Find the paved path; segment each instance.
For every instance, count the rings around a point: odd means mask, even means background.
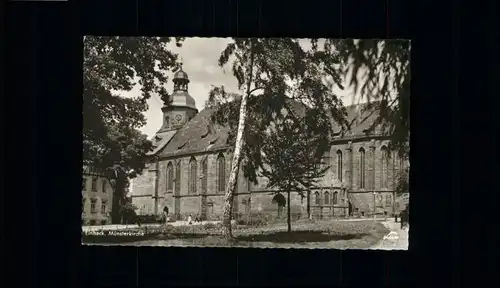
[[[401,225],[399,222],[395,222],[393,218],[388,218],[388,220],[381,223],[388,228],[391,232],[395,232],[399,239],[390,239],[392,237],[387,237],[388,239],[383,239],[378,243],[369,249],[390,250],[408,250],[409,242],[409,228],[401,229]]]

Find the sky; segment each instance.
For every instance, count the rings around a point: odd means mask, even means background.
[[[217,62],[220,54],[231,40],[230,38],[186,38],[183,43],[182,47],[176,47],[174,42],[169,44],[171,51],[178,54],[181,58],[183,63],[183,70],[188,74],[190,81],[188,91],[192,97],[196,100],[196,105],[199,111],[203,109],[212,85],[220,86],[224,85],[227,91],[233,92],[237,92],[237,82],[231,71],[230,67],[220,68]],[[164,105],[158,95],[153,95],[148,101],[149,108],[146,114],[147,124],[140,129],[143,133],[147,134],[149,138],[153,137],[162,124],[162,114],[161,107]],[[343,91],[338,88],[337,94],[341,96],[345,106],[353,104],[354,94],[352,90],[347,89]],[[140,93],[140,86],[136,85],[133,90],[126,92],[119,93],[126,97],[137,97]],[[172,94],[173,86],[171,80],[174,76],[170,72],[167,90]],[[301,39],[300,42],[306,49],[311,46],[306,39]],[[358,104],[360,101],[354,100]]]

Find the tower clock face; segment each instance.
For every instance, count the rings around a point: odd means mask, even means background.
[[[178,114],[175,116],[175,121],[178,122],[180,122],[182,119],[182,115]]]

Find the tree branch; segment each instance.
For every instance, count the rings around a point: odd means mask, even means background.
[[[246,95],[250,96],[250,94],[256,91],[261,89],[263,90],[266,88],[262,87],[258,87],[254,88],[248,91],[247,89],[247,93],[249,93]]]

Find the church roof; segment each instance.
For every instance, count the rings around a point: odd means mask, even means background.
[[[189,80],[189,78],[186,72],[183,71],[182,68],[174,74],[174,78],[172,78],[176,80],[178,79],[182,79],[190,81]]]
[[[204,109],[179,130],[165,132],[160,136],[161,140],[158,141],[155,150],[149,154],[157,154],[161,157],[170,157],[203,152],[213,151],[227,148],[228,128],[217,124],[211,124],[210,116],[214,113],[215,109]],[[377,117],[376,109],[366,104],[359,105],[352,105],[346,107],[348,114],[347,119],[351,125],[350,130],[341,139],[352,139],[367,136],[366,131]],[[378,127],[373,134],[380,134],[381,130]],[[301,107],[299,103],[297,108]]]
[[[215,109],[204,109],[175,133],[171,140],[163,148],[159,153],[159,157],[168,157],[193,153],[211,151],[227,147],[228,128],[215,124],[211,124],[210,118]]]
[[[163,132],[161,133],[157,133],[152,140],[154,149],[153,150],[153,151],[148,152],[147,155],[153,155],[155,154],[163,148],[172,138],[175,134],[176,133],[175,129],[170,131]]]
[[[377,118],[379,114],[378,113],[378,101],[374,101],[370,104],[367,103],[351,105],[346,107],[347,113],[347,120],[350,126],[349,132],[348,130],[342,139],[356,138],[367,136],[366,130],[370,128]],[[371,135],[381,135],[385,133],[383,133],[381,125],[377,125]],[[339,124],[334,123],[334,127]]]

